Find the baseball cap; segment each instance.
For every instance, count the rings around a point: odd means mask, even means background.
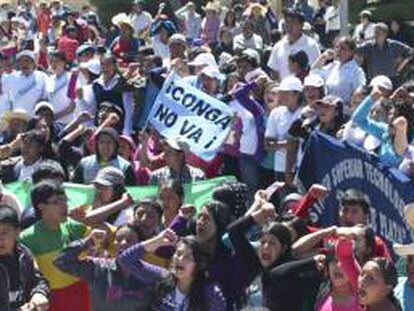
[[[299,10],[290,8],[290,9],[285,10],[283,16],[284,14],[285,20],[288,17],[294,18],[298,19],[301,23],[304,23],[305,22],[305,18],[303,13],[300,11]]]
[[[82,68],[86,69],[95,75],[100,75],[101,73],[101,65],[99,59],[95,59],[95,58],[85,62],[84,62],[80,64],[80,68]]]
[[[324,81],[322,77],[316,74],[311,74],[305,77],[303,86],[306,87],[315,87],[317,88],[324,87]]]
[[[216,61],[214,57],[211,53],[202,53],[193,58],[195,59],[187,64],[190,66],[213,66],[218,67]]]
[[[372,12],[368,10],[362,10],[359,15],[361,17],[366,17],[371,18],[372,16]]]
[[[385,89],[389,91],[392,91],[393,89],[393,84],[391,80],[386,76],[382,75],[378,75],[371,80],[370,85],[372,87],[380,87]]]
[[[248,48],[242,52],[242,59],[244,55],[251,59],[255,61],[256,61],[257,65],[260,65],[260,55],[258,51],[254,49],[250,48]]]
[[[95,48],[92,45],[88,44],[84,44],[80,46],[79,46],[76,51],[76,54],[78,57],[87,52],[95,52]]]
[[[319,100],[315,101],[315,104],[326,105],[338,107],[342,102],[342,101],[339,97],[332,95],[328,95]]]
[[[40,102],[35,105],[35,109],[34,110],[35,114],[39,112],[42,109],[47,109],[51,111],[53,113],[54,113],[54,109],[52,105],[48,102],[44,101],[42,101]]]
[[[186,39],[184,35],[180,33],[176,33],[172,35],[169,40],[170,43],[174,42],[178,42],[181,43],[186,44]]]
[[[23,57],[25,57],[25,56],[30,58],[34,61],[36,60],[35,55],[35,54],[33,51],[29,50],[24,50],[20,52],[19,52],[16,57],[17,61],[18,60]]]
[[[291,76],[284,78],[281,82],[279,88],[278,87],[279,91],[294,91],[301,92],[303,91],[303,87],[301,82],[299,78],[292,76]]]
[[[100,169],[96,177],[93,182],[94,183],[104,186],[108,186],[125,185],[125,178],[123,172],[119,169],[115,167],[110,166]]]
[[[200,74],[203,74],[211,78],[214,78],[218,80],[223,80],[224,76],[225,75],[221,74],[218,68],[214,66],[206,66],[208,67],[204,67],[201,71]]]
[[[167,144],[173,149],[177,151],[181,151],[186,153],[190,151],[190,148],[188,144],[184,139],[183,137],[178,136],[176,137],[168,138],[166,141]]]
[[[353,203],[354,204],[360,204],[365,207],[365,212],[366,210],[369,214],[369,208],[371,204],[369,199],[367,195],[356,189],[353,188],[346,190],[340,200],[341,201],[341,205]]]

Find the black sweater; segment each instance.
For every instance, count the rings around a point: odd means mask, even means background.
[[[313,258],[293,261],[289,255],[283,255],[269,270],[262,267],[254,249],[246,237],[247,231],[255,224],[254,219],[250,216],[245,216],[232,223],[229,227],[229,234],[236,253],[242,260],[246,262],[244,266],[249,267],[245,270],[246,275],[240,279],[246,279],[251,283],[255,277],[261,275],[262,286],[263,290],[263,304],[272,311],[301,311],[306,303],[316,296],[320,283],[320,279],[317,272],[315,262]]]

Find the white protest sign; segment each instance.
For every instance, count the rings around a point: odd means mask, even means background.
[[[170,138],[179,136],[183,137],[188,144],[192,153],[207,161],[213,160],[222,145],[226,140],[232,126],[233,113],[227,105],[186,83],[175,78],[175,74],[171,74],[166,80],[156,99],[149,116],[150,122],[153,126],[162,136]]]

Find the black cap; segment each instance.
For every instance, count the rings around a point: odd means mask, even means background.
[[[304,23],[305,22],[305,18],[302,12],[296,9],[289,8],[291,9],[287,9],[284,11],[284,15],[285,19],[288,17],[294,18],[298,19],[301,23]]]
[[[342,206],[346,204],[357,204],[362,206],[365,214],[369,214],[370,213],[370,209],[371,203],[369,198],[366,194],[359,190],[354,188],[349,188],[351,189],[346,190],[344,194],[342,196],[340,200],[340,202]]]

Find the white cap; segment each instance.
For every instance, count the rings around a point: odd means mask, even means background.
[[[386,76],[382,75],[378,75],[371,80],[370,85],[372,87],[380,87],[385,89],[389,91],[392,91],[393,89],[393,84],[391,80]]]
[[[80,68],[82,68],[86,69],[95,75],[100,75],[101,73],[101,65],[99,59],[94,58],[86,62],[84,62],[80,64]]]
[[[245,80],[246,82],[250,82],[256,78],[258,78],[260,76],[268,76],[261,68],[257,68],[249,72],[245,75]]]
[[[34,112],[37,113],[40,109],[44,108],[48,109],[54,113],[54,109],[53,107],[49,102],[45,101],[40,101],[42,102],[37,103],[35,106]]]
[[[411,256],[409,255],[414,255],[414,243],[404,245],[396,243],[393,246],[395,253],[402,257]]]
[[[315,87],[317,88],[324,87],[324,81],[322,77],[316,74],[311,74],[305,77],[303,86],[306,87]]]
[[[232,55],[226,52],[222,52],[219,57],[219,65],[220,67],[228,63],[233,59]]]
[[[216,66],[209,66],[205,67],[201,70],[200,75],[203,74],[211,78],[214,78],[219,80],[223,80],[224,76],[219,70]]]
[[[211,53],[202,53],[198,55],[197,55],[193,61],[188,63],[188,65],[193,66],[213,66],[218,67],[216,61],[214,57]]]
[[[296,91],[301,92],[303,91],[303,87],[301,82],[299,78],[292,76],[291,76],[284,78],[281,82],[279,88],[278,87],[279,91]]]
[[[257,63],[259,66],[260,64],[260,55],[258,51],[254,49],[250,48],[248,48],[242,52],[242,55],[245,55],[249,57],[254,59]]]
[[[30,58],[34,61],[36,61],[35,53],[33,51],[29,50],[24,50],[20,52],[19,52],[16,57],[17,61],[18,60],[22,57],[26,56]]]
[[[414,229],[414,203],[409,203],[411,204],[407,204],[404,209],[404,212],[407,223]]]
[[[180,33],[176,33],[172,35],[169,40],[170,43],[175,41],[176,42],[181,42],[185,44],[186,44],[186,39],[184,35]]]

